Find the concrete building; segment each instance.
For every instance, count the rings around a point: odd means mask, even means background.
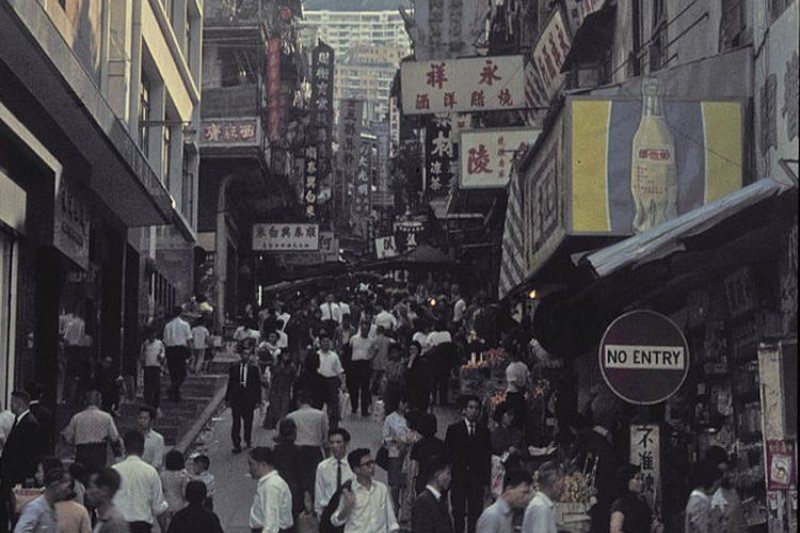
[[[84,333],[68,339],[91,361],[110,355],[124,374],[134,375],[142,325],[160,309],[188,300],[193,290],[192,269],[196,214],[197,147],[195,133],[199,127],[202,13],[202,0],[114,0],[58,0],[16,1],[0,1],[0,198],[0,332],[0,399],[6,400],[11,389],[34,378],[52,392],[46,400],[61,399],[65,365],[62,333],[77,314],[85,324]]]
[[[365,44],[391,47],[401,51],[401,57],[410,53],[410,41],[404,29],[402,18],[397,11],[305,11],[304,16],[304,26],[316,29],[317,37],[321,39],[332,46],[340,58],[345,57],[348,53],[351,46]]]

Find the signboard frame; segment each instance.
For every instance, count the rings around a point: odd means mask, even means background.
[[[312,252],[319,251],[319,224],[313,223],[304,223],[283,222],[279,223],[254,223],[252,231],[252,248],[254,252]],[[277,242],[269,243],[277,239],[284,239],[284,244]]]
[[[507,187],[511,174],[511,168],[517,155],[524,155],[530,147],[534,146],[541,133],[541,129],[526,127],[516,128],[486,129],[466,129],[458,132],[459,160],[458,184],[460,189],[501,189]],[[474,145],[468,143],[471,137],[492,136],[495,142],[487,148],[489,154],[497,151],[498,166],[493,170],[492,179],[503,180],[493,184],[482,185],[475,183],[469,184],[467,176],[469,153],[469,148]],[[507,144],[500,145],[499,139],[506,134],[521,137],[526,134],[531,134],[524,150],[510,148],[516,143],[512,141]],[[498,175],[498,171],[501,175],[504,171],[506,176]],[[503,146],[510,146],[506,150]],[[490,160],[487,164],[492,164]]]

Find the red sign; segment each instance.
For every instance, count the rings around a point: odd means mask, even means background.
[[[600,344],[599,363],[605,381],[616,395],[630,403],[646,405],[662,402],[674,394],[685,381],[689,368],[689,353],[687,341],[678,326],[668,318],[656,312],[642,310],[625,313],[613,321],[606,331]]]
[[[273,38],[268,40],[267,45],[267,91],[268,107],[269,111],[268,116],[268,137],[270,141],[275,141],[280,139],[282,135],[283,111],[281,73],[281,42],[280,38]]]
[[[797,468],[795,462],[795,447],[793,441],[775,440],[768,440],[766,452],[767,458],[767,489],[771,491],[774,490],[789,490],[796,487]]]

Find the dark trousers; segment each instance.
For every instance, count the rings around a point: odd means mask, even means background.
[[[435,404],[442,406],[448,406],[448,395],[450,372],[450,368],[444,368],[442,369],[437,369],[433,379],[433,400]]]
[[[323,377],[322,382],[323,388],[321,392],[321,397],[323,403],[327,405],[327,409],[330,429],[337,429],[340,417],[339,393],[340,381],[339,377]]]
[[[301,464],[299,465],[300,475],[300,489],[304,492],[309,492],[313,500],[315,489],[316,470],[318,465],[322,460],[323,456],[320,446],[298,446],[300,452]]]
[[[100,443],[77,444],[76,449],[75,462],[81,463],[86,468],[88,472],[92,472],[96,471],[100,468],[107,465],[108,459],[108,446],[105,441]]]
[[[135,522],[129,522],[128,524],[130,533],[150,533],[152,530],[152,525],[146,522],[139,521]]]
[[[521,392],[507,392],[506,397],[506,402],[514,413],[514,425],[521,428],[523,427],[526,417],[526,406],[525,393]]]
[[[453,480],[450,487],[450,497],[454,530],[454,533],[475,533],[476,524],[483,509],[484,485],[475,480],[468,477]]]
[[[144,386],[143,397],[145,404],[153,407],[157,409],[160,404],[161,384],[160,386],[161,367],[157,366],[144,366]]]
[[[232,416],[232,422],[231,437],[234,448],[240,448],[241,444],[241,436],[242,422],[244,426],[244,440],[247,446],[250,446],[252,442],[252,431],[254,412],[254,406],[250,405],[237,405],[235,404],[231,406]]]
[[[170,399],[174,401],[181,401],[180,388],[186,376],[186,362],[190,355],[189,349],[184,346],[166,347],[166,352],[167,364],[171,382],[169,391]]]
[[[366,360],[359,360],[350,362],[350,375],[348,375],[348,392],[350,397],[353,414],[357,412],[360,404],[362,415],[367,415],[371,402],[370,380],[371,378],[371,362]]]

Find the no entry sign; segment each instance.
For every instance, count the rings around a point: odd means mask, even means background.
[[[663,315],[652,311],[640,310],[624,314],[614,320],[605,332],[599,348],[599,364],[604,379],[614,393],[630,403],[648,405],[664,401],[678,390],[686,378],[689,367],[689,351],[685,336],[675,323]]]

